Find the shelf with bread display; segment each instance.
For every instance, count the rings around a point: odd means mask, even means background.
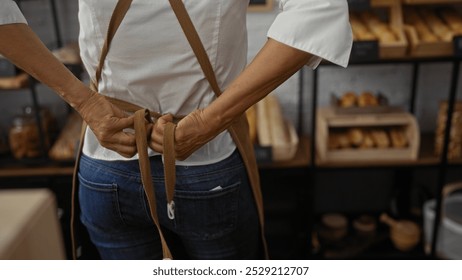
[[[462,121],[457,98],[462,49],[461,38],[457,25],[462,19],[462,1],[436,0],[367,1],[351,0],[349,4],[366,2],[370,5],[362,5],[358,8],[350,5],[351,20],[354,36],[353,49],[349,64],[364,68],[388,64],[409,65],[411,69],[409,96],[409,103],[401,108],[393,108],[382,102],[379,93],[373,93],[377,98],[369,108],[361,108],[360,102],[370,102],[364,93],[363,101],[358,100],[363,93],[350,94],[346,91],[337,93],[332,104],[319,106],[318,98],[321,94],[318,84],[321,81],[319,71],[313,71],[311,110],[312,131],[314,141],[310,142],[311,157],[314,193],[321,192],[322,185],[316,186],[318,182],[324,182],[326,176],[337,174],[350,178],[350,174],[344,175],[351,170],[368,173],[380,172],[385,169],[398,179],[391,181],[391,188],[398,193],[392,197],[393,202],[400,201],[400,208],[395,210],[397,215],[414,215],[411,198],[416,199],[410,189],[418,180],[413,177],[423,170],[432,170],[436,175],[434,186],[437,201],[441,201],[441,191],[447,180],[449,171],[462,164],[462,158],[458,155],[462,150],[458,136]],[[448,93],[441,93],[446,102],[441,104],[436,131],[429,133],[420,131],[414,116],[417,103],[420,66],[431,63],[446,63],[452,66],[448,73]],[[399,15],[402,29],[406,42],[405,52],[399,55],[385,56],[381,50],[381,41],[389,40],[375,35],[369,21],[376,22],[371,13],[390,27],[393,16]],[[385,8],[387,4],[400,6],[392,16],[391,8]],[[434,228],[439,225],[440,219],[434,219]],[[319,67],[330,67],[331,63],[322,63]],[[393,138],[399,139],[400,144],[393,144]],[[313,217],[319,209],[311,209]],[[347,211],[357,208],[345,206]],[[308,240],[311,232],[306,232]],[[432,246],[437,244],[434,238]],[[436,216],[440,216],[438,208]],[[343,189],[337,195],[343,194]]]
[[[462,44],[462,0],[445,0],[441,1],[435,0],[388,0],[378,1],[370,0],[368,9],[363,8],[359,9],[352,4],[357,1],[351,1],[350,12],[350,21],[354,38],[351,61],[355,62],[394,59],[428,58],[449,57],[461,54]]]
[[[315,142],[316,140],[316,165],[320,167],[398,166],[415,165],[433,165],[438,163],[438,157],[430,151],[431,147],[428,143],[428,136],[426,137],[425,145],[421,145],[421,136],[418,124],[414,116],[401,108],[389,105],[386,97],[380,93],[375,94],[366,90],[359,94],[350,91],[337,96],[333,96],[331,105],[317,108]]]
[[[352,60],[373,59],[384,59],[405,57],[408,45],[407,39],[404,32],[403,24],[402,7],[399,0],[371,0],[367,9],[362,6],[357,8],[353,3],[357,1],[351,1],[350,6],[350,22],[353,34],[353,41]]]

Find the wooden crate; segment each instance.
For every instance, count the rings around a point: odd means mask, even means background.
[[[399,0],[390,0],[386,1],[382,0],[383,1],[377,1],[377,3],[371,3],[376,7],[384,7],[388,8],[389,12],[389,23],[391,27],[395,33],[398,37],[398,41],[391,43],[384,44],[380,44],[380,48],[379,53],[380,58],[397,58],[405,56],[407,50],[408,44],[407,39],[404,32],[403,23],[403,17],[402,8],[401,4]]]
[[[379,9],[386,9],[388,24],[393,31],[397,37],[397,41],[385,43],[379,41],[379,58],[398,58],[403,57],[406,55],[408,44],[407,39],[404,32],[403,25],[403,21],[402,8],[401,4],[399,0],[371,0],[370,5],[374,12]]]
[[[420,40],[418,34],[417,30],[413,24],[405,21],[404,24],[404,30],[408,40],[409,46],[408,55],[412,57],[437,57],[452,56],[454,53],[454,44],[453,40],[448,39],[444,40],[440,38],[432,32],[439,40],[434,42],[427,42]],[[422,9],[427,10],[433,13],[437,17],[439,17],[438,12],[441,11],[432,8],[417,6],[407,7],[403,10],[403,14],[404,18],[411,13],[416,13],[418,9]],[[454,30],[447,26],[450,31],[456,36],[460,31]],[[425,19],[421,19],[426,23]],[[450,5],[446,8],[449,9]],[[442,8],[441,6],[438,8]]]
[[[447,155],[448,159],[457,159],[462,157],[462,101],[456,101],[454,105],[452,117],[451,130],[449,136],[448,150]],[[443,148],[444,137],[446,128],[447,111],[448,103],[447,101],[442,101],[439,105],[439,110],[437,120],[435,135],[435,143],[434,154],[437,156],[441,156]]]
[[[336,114],[330,107],[318,108],[317,115],[316,137],[317,155],[320,162],[325,162],[366,161],[370,162],[375,161],[408,160],[413,160],[417,159],[419,149],[420,137],[418,125],[415,118],[412,114],[405,112],[388,113],[378,114],[354,114],[342,115]],[[408,141],[408,146],[401,148],[354,148],[352,147],[340,149],[330,149],[328,144],[329,138],[334,131],[339,130],[345,130],[350,128],[375,129],[381,129],[402,128]]]
[[[409,42],[409,55],[413,57],[423,57],[448,56],[452,56],[454,48],[452,42],[443,42],[445,41],[433,42],[434,43],[420,41],[418,38],[417,33],[414,27],[410,25],[405,25],[404,29]]]

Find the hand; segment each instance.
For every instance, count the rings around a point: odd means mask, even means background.
[[[128,116],[122,111],[105,99],[104,96],[93,92],[88,99],[84,102],[76,109],[94,133],[102,146],[112,150],[127,158],[133,157],[137,153],[135,135],[133,134],[122,131],[127,128],[133,128],[134,124],[134,120],[133,116]]]
[[[215,137],[220,131],[211,127],[205,120],[202,110],[199,109],[192,112],[178,122],[175,132],[175,149],[176,159],[180,160],[184,160],[190,156],[195,151]],[[165,124],[174,120],[171,114],[163,116],[156,121],[152,130],[150,146],[155,152],[163,153],[163,139]]]

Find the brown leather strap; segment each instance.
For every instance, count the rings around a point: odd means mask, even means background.
[[[221,90],[217,82],[216,77],[208,56],[197,32],[184,5],[183,1],[179,0],[169,0],[170,3],[175,14],[188,41],[191,46],[204,73],[209,83],[217,97],[221,94]]]
[[[107,30],[106,39],[102,48],[101,56],[100,57],[99,64],[96,70],[95,77],[95,85],[98,85],[99,80],[101,77],[101,73],[103,68],[104,62],[110,47],[113,38],[116,32],[124,18],[130,7],[132,0],[122,0],[117,2],[116,6],[113,13]]]
[[[163,255],[163,259],[172,259],[172,256],[164,237],[162,232],[158,218],[156,204],[156,200],[154,188],[152,181],[150,162],[147,150],[148,145],[147,142],[147,136],[146,123],[151,121],[149,110],[139,110],[135,112],[135,117],[134,128],[136,132],[136,143],[139,159],[138,161],[140,169],[143,187],[147,197],[151,215],[158,230],[161,239]],[[172,139],[168,139],[169,141],[174,140]]]

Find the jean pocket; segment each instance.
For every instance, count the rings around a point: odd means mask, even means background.
[[[86,225],[95,229],[105,231],[109,230],[112,231],[124,224],[121,214],[119,205],[118,188],[117,183],[98,182],[92,181],[95,179],[87,179],[79,173],[78,175],[79,181],[79,200],[81,211],[82,222]]]
[[[237,222],[239,187],[242,183],[238,182],[224,187],[223,186],[209,191],[195,191],[175,190],[175,194],[174,198],[175,204],[175,228],[178,234],[191,239],[207,240],[219,238],[235,230]]]

